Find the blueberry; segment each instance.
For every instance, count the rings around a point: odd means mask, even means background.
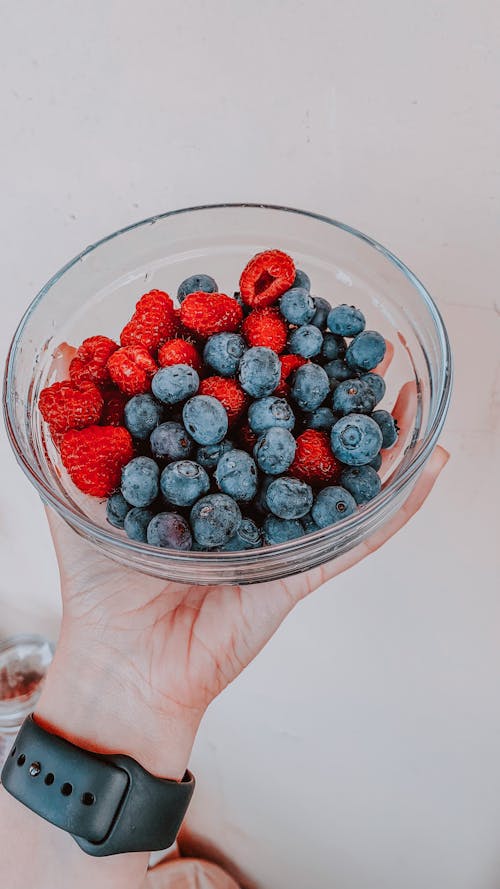
[[[318,407],[315,411],[304,414],[304,424],[305,428],[323,431],[329,431],[337,420],[338,418],[329,407]]]
[[[237,532],[225,545],[221,547],[221,551],[240,551],[258,548],[262,546],[262,533],[252,519],[247,518],[243,518]]]
[[[324,369],[329,378],[341,382],[352,378],[353,373],[352,368],[348,367],[342,357],[329,362],[324,365]]]
[[[305,290],[309,293],[310,292],[311,284],[309,276],[303,271],[299,269],[296,269],[296,273],[294,281],[291,289],[300,288]]]
[[[154,376],[151,384],[153,393],[159,401],[168,404],[175,404],[183,401],[196,393],[199,387],[199,377],[197,372],[190,365],[179,364],[161,368]]]
[[[188,523],[181,515],[171,512],[162,512],[153,517],[148,526],[147,531],[147,542],[154,546],[175,549],[184,551],[188,551],[192,549],[192,536]]]
[[[148,457],[135,457],[122,469],[121,484],[121,491],[124,497],[131,506],[142,507],[148,506],[157,498],[159,491],[159,468],[155,461]]]
[[[232,442],[228,440],[223,441],[212,445],[201,446],[197,449],[196,456],[197,462],[207,470],[211,470],[215,469],[222,455],[232,450],[234,446]]]
[[[211,494],[198,500],[191,510],[190,517],[194,538],[198,544],[205,547],[212,548],[225,545],[237,532],[240,526],[242,519],[240,508],[234,499],[224,494]]]
[[[358,505],[366,503],[375,497],[381,491],[381,481],[376,471],[369,465],[355,466],[344,469],[341,474],[341,483],[343,487],[350,492]]]
[[[183,422],[188,432],[199,445],[210,445],[218,443],[225,437],[228,427],[228,421],[227,414],[221,402],[211,396],[200,395],[190,399],[183,407]]]
[[[205,345],[203,355],[205,363],[215,370],[220,375],[226,377],[234,376],[237,372],[240,360],[247,348],[246,344],[242,336],[236,333],[231,333],[223,332],[212,336],[208,339]]]
[[[327,324],[331,332],[342,336],[353,337],[360,333],[364,330],[366,322],[364,315],[360,310],[353,306],[343,304],[332,309],[328,315]]]
[[[304,530],[299,520],[287,520],[281,519],[273,515],[266,516],[263,526],[263,533],[265,542],[270,545],[283,543],[303,536]]]
[[[334,392],[332,402],[334,411],[342,415],[353,413],[371,413],[375,405],[375,398],[372,388],[366,383],[359,379],[352,379],[339,383]]]
[[[313,297],[315,312],[310,322],[313,325],[323,331],[326,327],[328,315],[331,309],[331,305],[326,299],[319,297]]]
[[[195,275],[192,275],[185,279],[178,287],[177,296],[179,303],[182,303],[183,301],[189,294],[197,292],[214,293],[218,291],[218,286],[214,279],[210,276],[203,274],[199,274]]]
[[[269,475],[261,475],[261,484],[252,506],[261,514],[267,514],[269,510],[268,511],[266,496],[268,487],[275,480],[275,476]]]
[[[326,361],[333,361],[334,359],[343,358],[345,354],[347,346],[342,336],[328,332],[327,331],[324,335],[321,353],[323,357]]]
[[[131,398],[126,404],[124,410],[124,425],[135,439],[146,440],[154,428],[160,423],[162,415],[162,407],[155,398],[148,394],[140,394]]]
[[[133,507],[127,514],[124,525],[125,532],[129,538],[141,542],[147,542],[147,528],[154,516],[153,511],[147,508]]]
[[[130,509],[130,505],[125,499],[120,491],[116,491],[108,498],[106,505],[106,513],[107,521],[114,527],[122,529],[124,526],[124,521],[126,516]]]
[[[313,411],[320,406],[330,392],[330,386],[328,377],[324,369],[318,365],[313,363],[307,363],[296,370],[291,389],[291,396],[302,410],[309,411]]]
[[[355,512],[357,504],[353,496],[344,488],[340,486],[331,486],[322,489],[317,496],[311,511],[313,519],[320,528],[326,527],[339,521]]]
[[[281,374],[281,363],[276,353],[271,349],[264,347],[252,347],[245,352],[240,362],[239,369],[239,379],[243,389],[254,398],[259,398],[271,394],[278,385]]]
[[[254,448],[254,457],[260,469],[265,473],[271,475],[278,475],[286,471],[292,463],[295,455],[296,445],[295,439],[287,429],[280,427],[272,427],[264,432],[259,438]]]
[[[307,513],[301,520],[301,523],[305,534],[313,533],[321,529],[316,523],[312,517],[311,513]]]
[[[350,414],[339,419],[331,431],[331,444],[334,455],[342,462],[348,465],[362,465],[370,463],[381,448],[382,442],[382,433],[378,425],[373,419],[362,414]]]
[[[365,465],[368,465],[374,469],[378,472],[380,470],[382,463],[382,457],[380,453],[381,452],[379,452],[370,463]]]
[[[348,348],[346,354],[346,363],[351,367],[357,370],[364,371],[369,371],[376,367],[382,360],[386,351],[386,343],[384,337],[376,331],[369,330],[361,333],[353,339]]]
[[[385,380],[378,374],[370,372],[362,375],[360,379],[369,385],[373,392],[375,397],[375,404],[378,404],[384,397],[386,390]]]
[[[160,487],[163,497],[167,502],[177,506],[192,506],[198,499],[209,491],[210,482],[205,469],[193,461],[186,460],[170,463],[163,471],[160,478]]]
[[[376,410],[371,414],[372,418],[378,425],[382,433],[382,449],[386,449],[390,448],[396,443],[398,436],[398,429],[397,424],[392,415],[387,410]]]
[[[255,462],[249,454],[245,451],[234,449],[223,455],[217,465],[214,476],[221,491],[239,501],[247,502],[253,499],[257,493],[258,477]]]
[[[313,317],[315,313],[315,307],[314,302],[308,291],[301,288],[293,287],[282,295],[279,303],[281,313],[286,320],[291,324],[300,325],[307,324]]]
[[[298,479],[289,477],[283,477],[277,479],[270,484],[267,490],[266,499],[269,510],[275,515],[284,519],[297,519],[302,517],[310,511],[313,503],[313,497],[312,488],[304,482]]]
[[[289,339],[289,349],[291,353],[299,355],[305,358],[312,358],[320,353],[323,340],[323,336],[320,330],[312,324],[308,324],[300,327],[292,332]]]
[[[193,443],[182,424],[172,421],[168,421],[161,424],[151,433],[150,440],[150,444],[152,453],[155,458],[173,460],[186,459],[191,455],[193,448]]]
[[[248,421],[251,429],[255,434],[259,435],[267,429],[274,426],[281,427],[291,430],[295,424],[295,418],[292,409],[285,399],[272,396],[267,397],[254,401],[250,406],[248,412]]]

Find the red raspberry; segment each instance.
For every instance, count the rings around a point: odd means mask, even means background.
[[[301,366],[306,363],[306,359],[301,356],[291,354],[287,354],[280,357],[281,367],[281,376],[280,381],[273,394],[281,397],[285,397],[289,395],[289,386],[287,381],[290,375]]]
[[[98,385],[107,382],[109,378],[109,371],[107,367],[107,362],[110,356],[118,349],[118,345],[112,340],[104,336],[95,336],[85,339],[71,361],[69,368],[70,378],[76,383],[90,380]]]
[[[104,406],[101,416],[100,425],[107,426],[124,426],[124,410],[128,397],[115,386],[111,384],[102,390],[104,401]]]
[[[84,493],[99,497],[106,497],[120,484],[122,468],[132,459],[134,452],[131,436],[125,428],[109,426],[91,426],[81,431],[71,430],[64,435],[61,446],[61,456],[63,464],[75,485]]]
[[[129,346],[118,349],[108,360],[108,366],[111,378],[121,391],[131,396],[149,391],[151,378],[158,369],[147,348],[140,346]]]
[[[91,382],[83,382],[78,385],[70,381],[57,382],[41,391],[39,398],[39,407],[43,417],[54,432],[65,432],[70,429],[80,429],[98,422],[103,408],[103,398],[98,388]]]
[[[248,423],[244,423],[239,429],[238,434],[239,441],[244,449],[251,453],[258,439],[258,437],[251,429]]]
[[[330,446],[329,436],[326,432],[314,430],[307,430],[296,438],[296,451],[293,463],[288,471],[290,475],[300,479],[314,486],[337,480],[340,474],[341,466],[334,456]]]
[[[174,336],[177,330],[177,321],[173,302],[166,292],[158,290],[153,290],[141,297],[136,306],[135,312],[131,319],[121,332],[120,341],[122,346],[132,346],[139,345],[151,351],[156,350],[160,343]]]
[[[248,403],[248,398],[239,384],[234,380],[217,376],[213,376],[207,378],[200,383],[199,392],[200,395],[208,395],[214,397],[220,401],[226,410],[228,416],[228,420],[230,425],[240,418]]]
[[[181,306],[180,312],[182,325],[188,330],[200,337],[205,338],[220,332],[235,332],[241,324],[243,313],[241,308],[237,301],[233,298],[221,293],[210,294],[199,292],[187,295]]]
[[[272,305],[287,290],[292,286],[295,278],[295,265],[291,257],[279,250],[270,250],[255,255],[249,262],[243,271],[240,278],[240,291],[243,302],[253,307],[260,307]]]
[[[183,339],[173,339],[160,346],[158,353],[158,362],[160,366],[168,366],[178,364],[186,364],[191,366],[199,373],[201,369],[201,359],[197,350],[193,344]]]
[[[287,325],[280,313],[275,307],[264,307],[252,311],[245,319],[242,326],[242,333],[248,343],[251,347],[258,346],[270,348],[279,354],[283,351],[287,343],[288,329]]]

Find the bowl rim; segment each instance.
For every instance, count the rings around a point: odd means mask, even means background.
[[[392,498],[412,482],[432,453],[445,421],[451,397],[453,374],[453,363],[449,338],[441,313],[426,287],[404,262],[379,242],[354,227],[321,213],[275,204],[248,202],[226,202],[192,206],[168,211],[145,218],[116,230],[88,246],[66,263],[43,285],[22,316],[11,340],[5,366],[2,401],[5,424],[9,441],[17,461],[43,500],[54,508],[73,528],[89,535],[96,543],[145,556],[161,558],[165,561],[189,564],[195,559],[201,564],[221,563],[221,567],[241,567],[252,557],[258,557],[262,564],[278,555],[284,557],[292,551],[296,557],[298,549],[310,550],[316,544],[339,537],[339,531],[348,534],[382,511]],[[330,526],[292,540],[248,551],[225,552],[183,551],[155,547],[126,538],[119,537],[115,532],[97,525],[82,512],[70,507],[50,486],[28,458],[16,435],[16,423],[12,410],[12,385],[14,364],[19,344],[26,324],[50,289],[72,268],[85,257],[108,242],[122,235],[164,219],[202,211],[245,208],[277,211],[305,217],[333,226],[362,241],[381,254],[394,266],[399,269],[419,294],[436,329],[444,368],[443,384],[430,428],[401,474],[389,482],[374,499],[350,516]]]

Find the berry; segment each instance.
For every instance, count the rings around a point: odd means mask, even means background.
[[[315,411],[304,414],[304,424],[307,429],[326,431],[330,430],[338,418],[329,407],[319,407]]]
[[[331,431],[331,444],[334,455],[342,462],[348,465],[363,465],[371,462],[380,449],[382,444],[382,433],[375,420],[362,414],[350,414],[339,419]]]
[[[382,449],[386,449],[390,448],[396,443],[398,436],[398,429],[396,421],[390,413],[385,410],[375,410],[371,415],[372,419],[377,423],[382,433]]]
[[[363,313],[355,307],[343,304],[334,308],[328,313],[327,324],[330,331],[341,336],[354,337],[364,330],[366,322]]]
[[[254,347],[260,346],[269,348],[278,354],[284,351],[287,341],[288,331],[288,327],[277,309],[273,307],[265,307],[255,310],[250,313],[243,322],[242,328],[242,332],[249,346]]]
[[[295,424],[295,417],[291,408],[287,401],[273,396],[269,396],[253,402],[250,406],[248,412],[248,420],[251,430],[258,435],[272,427],[281,427],[292,430]]]
[[[279,383],[281,374],[281,364],[277,354],[270,349],[263,347],[253,347],[246,351],[240,362],[239,371],[239,379],[243,389],[254,398],[260,398],[273,393]]]
[[[100,425],[107,426],[124,426],[124,410],[128,399],[126,394],[122,392],[112,384],[110,385],[101,390],[104,401],[104,406],[101,414]]]
[[[231,450],[220,458],[214,475],[218,486],[222,492],[232,497],[238,501],[248,502],[255,497],[257,490],[257,471],[255,463],[251,456],[246,451],[238,450]]]
[[[263,526],[263,533],[265,542],[270,545],[279,544],[301,537],[304,533],[301,523],[297,520],[287,520],[281,519],[273,515],[266,516]]]
[[[212,548],[225,545],[237,532],[242,521],[241,511],[237,503],[228,495],[216,493],[202,498],[192,507],[190,515],[191,525],[196,542],[203,547]]]
[[[262,434],[259,438],[254,448],[254,457],[260,469],[267,474],[272,475],[278,475],[286,472],[292,463],[294,458],[296,447],[295,439],[287,429],[279,427],[272,427]]]
[[[301,519],[301,523],[305,534],[309,534],[314,533],[320,529],[312,517],[311,513],[309,513]]]
[[[380,453],[380,451],[369,464],[367,464],[378,472],[380,469],[382,465],[382,457]]]
[[[306,290],[309,294],[311,287],[311,282],[309,276],[303,271],[299,269],[296,269],[295,278],[292,285],[293,288],[300,288]]]
[[[324,369],[330,379],[338,381],[338,382],[345,381],[352,378],[353,374],[352,368],[348,367],[342,358],[338,358],[328,362],[324,365]]]
[[[258,548],[262,546],[262,536],[261,532],[253,520],[247,518],[243,518],[237,532],[225,545],[221,547],[221,551],[240,551]]]
[[[334,392],[332,402],[334,410],[339,414],[344,415],[352,413],[370,413],[373,409],[375,405],[375,398],[372,388],[366,383],[359,379],[352,379],[339,383]]]
[[[154,458],[171,461],[186,459],[191,455],[193,448],[193,442],[184,428],[180,423],[173,421],[167,421],[156,427],[151,434],[150,439],[151,452]]]
[[[241,297],[244,303],[255,308],[272,305],[287,290],[292,286],[296,274],[294,262],[288,255],[279,250],[270,250],[254,255],[241,274],[239,285]]]
[[[159,401],[170,405],[180,403],[195,394],[199,388],[199,376],[192,366],[184,364],[180,364],[161,368],[154,376],[151,384],[153,393]]]
[[[118,345],[112,340],[104,336],[95,336],[85,339],[78,349],[69,366],[69,374],[72,381],[78,383],[89,381],[99,385],[109,382],[109,371],[107,367],[107,362],[110,356],[118,349]]]
[[[324,369],[318,365],[313,363],[307,363],[297,369],[294,378],[291,389],[291,396],[302,410],[309,411],[313,411],[320,406],[330,392],[330,385],[328,377]]]
[[[239,441],[247,450],[252,451],[257,441],[258,436],[254,433],[252,431],[248,423],[244,423],[238,430],[238,437]]]
[[[229,425],[231,425],[241,417],[247,405],[247,397],[240,385],[234,380],[216,376],[207,378],[200,383],[199,394],[213,397],[220,401],[226,411]]]
[[[320,330],[312,324],[308,324],[298,328],[292,332],[289,341],[289,347],[290,351],[305,358],[312,358],[320,353],[323,340],[323,336]]]
[[[150,351],[156,350],[162,341],[172,338],[177,330],[177,321],[173,302],[167,293],[159,290],[152,290],[141,297],[136,306],[135,311],[131,319],[121,332],[120,341],[122,346],[141,346]]]
[[[151,384],[151,379],[157,371],[157,367],[148,350],[141,345],[134,345],[121,348],[114,352],[110,357],[107,364],[111,378],[121,391],[131,396],[149,391]]]
[[[368,465],[362,466],[355,466],[344,469],[341,474],[341,483],[343,487],[350,492],[358,505],[365,503],[377,496],[381,489],[381,481],[375,469]]]
[[[209,491],[210,482],[205,469],[193,461],[187,460],[182,460],[170,464],[163,470],[160,480],[161,493],[166,501],[174,505],[183,507],[192,506],[198,499]]]
[[[296,325],[300,325],[307,324],[313,317],[315,313],[315,309],[314,300],[306,290],[294,287],[284,293],[280,300],[280,311],[284,318],[290,323]]]
[[[178,288],[177,297],[180,304],[184,301],[187,296],[193,293],[197,293],[201,292],[206,293],[215,293],[219,290],[216,282],[212,277],[205,274],[195,274],[197,275],[192,275],[182,281]]]
[[[133,458],[133,444],[129,432],[121,427],[105,426],[91,426],[81,430],[71,430],[65,433],[61,445],[61,456],[63,464],[75,485],[84,493],[100,497],[106,497],[119,486],[122,468]]]
[[[302,433],[296,440],[296,451],[294,460],[289,470],[290,474],[314,486],[320,485],[338,478],[340,470],[340,466],[331,450],[328,433],[310,429]]]
[[[286,397],[289,393],[289,386],[287,381],[294,371],[306,363],[306,360],[300,356],[287,354],[280,357],[281,367],[281,371],[279,384],[274,391],[274,394],[281,397]]]
[[[204,361],[208,365],[221,376],[226,377],[234,376],[237,372],[240,360],[247,348],[245,341],[241,335],[236,333],[220,333],[212,336],[208,339],[205,345],[203,355]]]
[[[142,394],[135,396],[126,403],[124,411],[124,424],[134,438],[141,440],[146,440],[161,421],[162,411],[161,405],[149,394]]]
[[[313,503],[313,493],[310,486],[297,478],[283,477],[275,480],[268,487],[266,495],[266,502],[269,509],[273,514],[283,519],[297,519],[302,517],[310,511]]]
[[[261,475],[260,478],[261,482],[260,487],[254,501],[253,506],[259,513],[266,514],[269,512],[266,499],[267,490],[270,484],[275,480],[275,476],[269,475]]]
[[[147,531],[147,543],[153,546],[184,551],[188,551],[192,549],[192,535],[187,521],[180,515],[170,512],[162,512],[153,517],[148,526]]]
[[[70,381],[64,381],[55,383],[41,391],[39,398],[39,408],[45,421],[49,424],[51,431],[63,433],[71,429],[81,429],[98,423],[100,418],[104,403],[103,398],[98,388],[91,382],[84,382],[77,384]]]
[[[124,529],[128,537],[133,540],[141,542],[147,542],[147,529],[149,524],[154,517],[154,513],[148,508],[134,507],[130,509],[125,518],[124,525]]]
[[[177,338],[164,343],[158,350],[158,364],[163,367],[181,364],[191,366],[199,373],[201,369],[201,359],[197,350],[193,344],[183,339]]]
[[[382,360],[386,351],[386,343],[384,337],[376,331],[367,331],[365,330],[353,339],[348,348],[346,354],[346,363],[355,370],[368,371],[376,367]]]
[[[124,497],[131,506],[144,507],[151,505],[158,496],[159,490],[159,467],[152,458],[140,456],[133,459],[123,468],[121,479],[121,491]]]
[[[331,305],[327,300],[320,297],[313,297],[315,312],[310,322],[314,326],[318,327],[321,331],[325,330],[327,323],[327,316],[331,309]]]
[[[331,361],[335,359],[344,357],[347,347],[344,339],[339,335],[327,332],[324,335],[321,353],[323,357],[328,361]]]
[[[188,295],[181,306],[180,315],[183,326],[188,330],[200,337],[207,338],[217,333],[224,332],[235,332],[240,326],[243,316],[242,309],[234,298],[219,293],[209,294],[199,292]]]
[[[197,462],[207,470],[211,470],[215,469],[221,457],[226,453],[232,450],[234,446],[232,442],[228,440],[225,440],[217,444],[202,446],[197,449],[196,456]]]
[[[183,407],[183,422],[191,437],[200,445],[209,445],[218,443],[225,437],[228,427],[228,417],[225,409],[219,400],[211,396],[205,395],[201,395],[193,397]]]
[[[369,385],[375,397],[375,404],[378,404],[384,397],[386,390],[386,386],[384,378],[378,374],[370,372],[362,375],[360,378],[363,382]]]
[[[130,506],[124,498],[120,491],[116,491],[108,498],[106,505],[106,513],[107,521],[116,528],[122,529],[124,526],[124,521],[126,516],[130,509]]]
[[[323,489],[319,492],[311,511],[312,517],[315,522],[321,529],[337,522],[350,515],[356,511],[356,502],[352,495],[341,486],[331,486]]]

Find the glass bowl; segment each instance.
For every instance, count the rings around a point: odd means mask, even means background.
[[[42,497],[81,535],[113,560],[146,573],[179,582],[205,584],[262,582],[304,571],[349,551],[382,525],[401,507],[413,488],[437,442],[449,404],[452,372],[449,340],[439,311],[425,288],[404,263],[374,240],[340,222],[308,212],[267,205],[227,204],[178,210],[150,218],[117,232],[91,246],[61,269],[42,289],[21,320],[9,351],[4,386],[4,404],[7,432],[20,465]],[[354,514],[332,526],[290,542],[251,551],[214,553],[186,552],[155,548],[128,539],[106,523],[104,503],[81,494],[69,479],[36,405],[40,389],[67,375],[56,358],[61,342],[79,345],[84,338],[100,333],[116,339],[142,293],[156,287],[175,296],[179,282],[192,273],[203,272],[215,277],[222,292],[232,293],[237,287],[240,273],[252,254],[268,248],[280,248],[293,256],[297,266],[310,275],[313,292],[337,303],[356,304],[366,315],[368,328],[379,330],[394,345],[394,356],[386,376],[387,393],[382,405],[391,407],[403,382],[412,381],[412,418],[397,460],[382,474],[382,493]]]

